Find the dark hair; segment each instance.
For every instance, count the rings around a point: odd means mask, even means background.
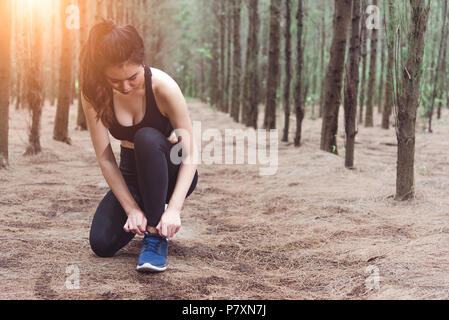
[[[135,28],[131,25],[121,26],[116,25],[113,21],[102,18],[102,21],[94,25],[90,30],[87,42],[83,46],[79,59],[80,65],[80,84],[83,95],[88,102],[90,102],[97,113],[97,122],[100,118],[107,129],[115,122],[111,106],[112,94],[112,87],[108,84],[104,75],[105,68],[114,65],[121,65],[128,61],[137,64],[144,64],[145,53],[143,40]]]

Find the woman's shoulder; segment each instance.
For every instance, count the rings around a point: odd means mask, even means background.
[[[155,95],[156,102],[160,109],[162,114],[165,116],[168,113],[164,110],[165,108],[165,102],[168,96],[169,97],[179,89],[179,87],[175,80],[168,74],[162,70],[155,68],[151,67],[152,78],[154,97]]]
[[[152,82],[154,83],[153,88],[153,90],[162,91],[166,90],[175,85],[177,85],[176,81],[168,74],[162,70],[152,67],[150,67],[152,75]]]

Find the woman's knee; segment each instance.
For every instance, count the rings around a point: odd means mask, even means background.
[[[89,239],[91,249],[97,256],[105,258],[107,257],[111,257],[115,254],[116,250],[115,249],[111,247],[110,242],[103,238],[91,232]]]
[[[154,128],[150,127],[142,127],[135,133],[134,138],[134,145],[136,150],[140,149],[142,146],[145,150],[151,147],[158,148],[165,145],[168,140],[165,137],[161,132]]]

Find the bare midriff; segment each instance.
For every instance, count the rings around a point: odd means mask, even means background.
[[[121,140],[121,145],[126,148],[134,149],[134,143],[131,142],[126,140]]]
[[[126,148],[134,149],[134,143],[131,142],[126,140],[121,140],[121,145]],[[173,131],[172,134],[168,137],[166,138],[172,143],[177,143],[178,141],[178,140],[175,133]]]

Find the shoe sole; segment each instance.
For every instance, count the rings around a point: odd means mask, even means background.
[[[137,271],[146,272],[158,272],[166,270],[166,266],[160,267],[152,265],[149,263],[144,263],[143,265],[139,266],[138,265],[136,269]]]

